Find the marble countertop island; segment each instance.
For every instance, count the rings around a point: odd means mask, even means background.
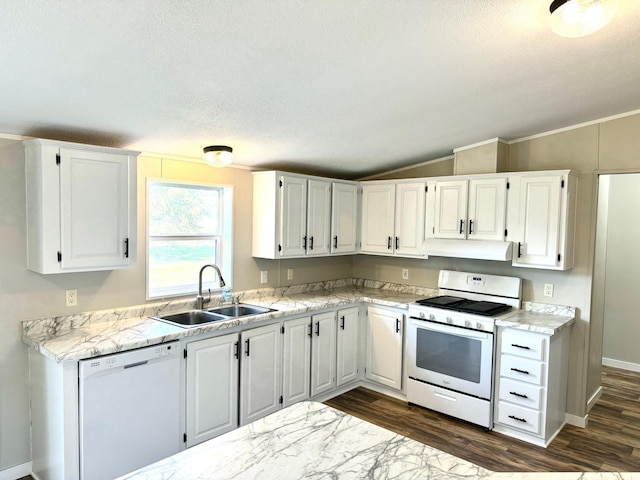
[[[280,480],[319,479],[430,479],[449,480],[472,479],[553,479],[579,480],[640,479],[640,473],[496,473],[319,403],[301,402],[236,430],[191,448],[124,476],[120,480],[146,480],[169,479],[176,480],[275,479]]]
[[[215,322],[191,328],[183,328],[152,319],[160,315],[194,309],[194,299],[182,300],[45,318],[23,322],[23,342],[58,363],[94,357],[162,343],[182,338],[224,331],[245,326],[255,326],[287,316],[333,308],[345,307],[361,302],[408,310],[408,305],[419,299],[437,295],[437,289],[410,286],[358,279],[345,279],[282,288],[240,292],[240,302],[273,308],[274,312]],[[522,309],[495,323],[499,325],[551,334],[574,323],[575,308],[525,302]],[[214,297],[210,307],[220,305],[220,297]]]

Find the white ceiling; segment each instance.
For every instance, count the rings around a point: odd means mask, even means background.
[[[621,0],[617,17],[603,30],[583,39],[564,39],[552,33],[547,23],[549,0],[3,0],[0,11],[0,132],[93,143],[188,157],[200,157],[204,146],[218,143],[233,146],[237,164],[355,177],[446,156],[455,148],[496,137],[515,139],[640,108],[640,0]]]

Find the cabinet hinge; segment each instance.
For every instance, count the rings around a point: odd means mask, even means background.
[[[561,256],[559,253],[557,256],[557,261],[560,262],[561,260]]]
[[[187,435],[185,432],[183,435],[183,442],[186,443],[187,441]]]
[[[187,356],[187,349],[185,348],[183,352],[183,358],[185,358],[186,360]]]
[[[282,394],[279,398],[279,402],[282,406],[283,402],[283,398]]]
[[[281,334],[284,334],[285,333],[285,329],[284,325],[282,326],[281,327]]]
[[[506,189],[508,190],[510,188],[510,184],[508,181],[506,184]]]
[[[564,188],[565,187],[565,183],[564,178],[561,182],[561,188]]]
[[[59,153],[57,154],[56,155],[56,165],[60,165],[61,161],[61,157]]]
[[[62,254],[59,250],[57,253],[57,261],[60,262],[62,261]]]

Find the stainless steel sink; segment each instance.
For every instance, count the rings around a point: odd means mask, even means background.
[[[228,320],[230,317],[201,310],[193,310],[186,312],[161,316],[155,318],[164,322],[183,327],[187,327],[200,325],[218,321]]]
[[[227,305],[211,308],[206,311],[212,313],[213,313],[230,317],[240,317],[244,316],[260,314],[269,312],[275,310],[268,308],[245,304],[239,304],[235,305]]]
[[[260,314],[275,311],[274,309],[245,304],[239,304],[237,305],[225,305],[205,310],[193,310],[185,312],[160,316],[154,318],[163,322],[182,327],[190,327],[241,317]]]

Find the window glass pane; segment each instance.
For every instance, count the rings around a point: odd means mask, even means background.
[[[149,222],[149,235],[155,236],[162,235],[178,236],[183,235],[214,235],[220,233],[220,215],[221,189],[206,187],[155,184],[150,186],[148,206]]]
[[[149,240],[149,291],[151,295],[159,295],[163,293],[173,293],[192,292],[197,289],[199,271],[202,266],[209,263],[216,263],[218,239],[204,240]],[[218,287],[218,280],[213,269],[208,269],[204,272],[203,281],[206,287]]]

